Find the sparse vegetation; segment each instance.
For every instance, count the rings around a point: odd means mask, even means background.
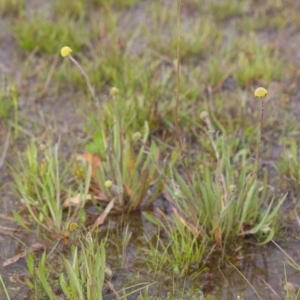
[[[14,291],[22,286],[21,299],[27,294],[34,299],[103,299],[109,294],[117,299],[221,299],[223,282],[232,289],[232,299],[246,299],[243,289],[262,299],[268,299],[263,288],[243,271],[242,263],[250,261],[248,251],[274,251],[268,245],[272,241],[287,259],[282,261],[284,287],[272,287],[259,276],[274,296],[285,294],[285,299],[298,299],[300,291],[289,272],[289,267],[299,276],[299,263],[279,244],[286,238],[299,244],[299,182],[300,178],[298,106],[293,100],[298,93],[298,68],[296,47],[291,41],[298,23],[299,7],[290,1],[223,1],[207,0],[203,1],[75,0],[68,4],[64,1],[53,0],[36,6],[26,1],[4,1],[0,6],[5,31],[0,35],[1,42],[11,41],[11,54],[7,54],[0,67],[5,72],[0,90],[0,128],[4,138],[0,167],[3,174],[0,195],[6,197],[0,216],[0,233],[10,240],[1,251],[0,296],[6,299],[19,299]],[[223,274],[232,268],[238,271],[235,276],[244,277],[245,286],[241,288]],[[28,264],[24,270],[14,269],[14,262],[24,258]]]

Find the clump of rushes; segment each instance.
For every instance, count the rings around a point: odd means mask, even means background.
[[[214,242],[218,248],[224,249],[224,245],[236,240],[239,236],[256,235],[260,243],[266,243],[272,239],[275,233],[274,224],[278,211],[286,196],[282,197],[274,207],[273,199],[265,211],[267,187],[267,176],[264,176],[263,186],[260,188],[256,177],[263,116],[263,99],[267,93],[265,88],[256,89],[255,96],[262,98],[261,105],[261,114],[257,139],[256,160],[253,168],[250,160],[244,156],[240,166],[233,165],[233,161],[240,161],[238,154],[234,157],[228,138],[224,135],[217,134],[212,123],[208,112],[202,112],[200,116],[207,128],[206,134],[212,147],[215,158],[215,171],[205,169],[203,176],[197,172],[189,170],[184,159],[187,154],[183,154],[183,148],[178,120],[179,103],[180,55],[180,17],[182,1],[178,0],[177,20],[178,28],[177,53],[176,76],[176,102],[174,111],[175,123],[175,132],[184,172],[184,177],[174,166],[170,166],[170,176],[166,180],[166,191],[165,196],[172,206],[174,214],[170,217],[174,223],[179,222],[199,240],[204,241],[208,240]],[[254,169],[255,176],[249,176]],[[169,218],[162,213],[165,219]]]
[[[13,170],[13,175],[15,183],[15,189],[20,197],[28,212],[31,220],[41,228],[51,233],[60,234],[66,221],[64,219],[64,211],[63,203],[65,198],[70,198],[71,194],[80,195],[82,200],[72,212],[70,207],[65,209],[70,209],[69,216],[73,220],[79,211],[85,204],[85,200],[87,196],[90,183],[91,173],[91,166],[87,167],[85,180],[81,182],[71,192],[70,183],[70,168],[74,162],[72,160],[64,165],[61,163],[62,159],[59,155],[58,150],[58,143],[53,147],[48,147],[42,144],[38,148],[33,141],[27,148],[24,157],[20,158],[20,168]],[[19,224],[29,230],[18,211],[14,211],[14,217]]]
[[[198,272],[201,271],[203,258],[207,250],[207,243],[205,239],[198,238],[202,235],[192,231],[188,228],[189,224],[182,223],[178,218],[174,218],[172,223],[168,217],[162,215],[162,220],[157,219],[147,212],[143,212],[143,214],[147,219],[160,227],[167,236],[167,239],[162,239],[159,231],[155,236],[148,240],[149,247],[145,252],[146,260],[149,267],[155,274],[166,275],[172,273],[176,275],[186,275],[192,268]],[[175,215],[178,212],[174,211]]]
[[[79,246],[72,246],[72,259],[71,263],[67,258],[64,258],[64,273],[62,271],[59,279],[60,285],[65,296],[66,296],[70,299],[88,299],[95,300],[102,299],[105,276],[112,277],[112,272],[110,268],[106,266],[105,241],[101,240],[100,245],[98,239],[94,239],[89,231],[85,236],[82,232],[79,232],[78,239],[79,237]],[[72,222],[70,225],[70,230],[72,224],[76,229],[78,231],[78,224]]]
[[[72,50],[69,46],[65,46],[61,48],[60,52],[62,57],[68,57],[72,62],[78,69],[85,79],[87,86],[91,94],[93,100],[95,97],[95,93],[90,81],[86,73],[81,66],[77,60],[71,55],[72,51]]]
[[[115,123],[110,131],[107,135],[102,127],[94,136],[94,150],[100,161],[95,171],[97,175],[96,182],[100,190],[104,192],[108,201],[115,200],[114,205],[115,209],[122,211],[126,210],[137,209],[143,204],[147,205],[153,202],[161,191],[162,187],[162,181],[157,171],[157,166],[159,158],[159,153],[155,143],[148,144],[149,127],[146,121],[145,123],[143,136],[137,134],[131,137],[124,135],[118,118],[119,112],[114,112]],[[149,189],[153,184],[155,187],[150,195]]]
[[[94,142],[87,147],[92,149],[93,155],[98,155],[99,162],[94,168],[93,172],[97,177],[95,181],[100,189],[104,192],[106,200],[110,201],[115,208],[117,207],[122,211],[128,209],[137,209],[143,202],[147,196],[146,202],[149,204],[154,201],[162,189],[162,182],[157,176],[157,165],[159,158],[159,153],[156,145],[153,141],[150,146],[148,143],[149,127],[147,122],[145,122],[144,131],[144,136],[138,140],[134,140],[124,135],[123,128],[124,113],[126,103],[120,96],[120,90],[116,87],[111,87],[110,92],[112,106],[102,113],[100,105],[96,106],[99,111],[98,126],[98,131],[94,135]],[[84,76],[88,87],[93,97],[95,97],[89,78],[80,65],[71,55],[72,51],[70,47],[66,46],[61,48],[61,56],[70,58]],[[108,127],[103,116],[105,113],[111,116],[113,121],[113,127]],[[156,183],[156,188],[150,196],[148,193],[150,186]],[[107,178],[111,178],[113,184],[111,189],[107,187]],[[139,142],[139,148],[137,151],[136,142]]]
[[[254,169],[254,174],[257,178],[258,163],[260,146],[262,131],[263,124],[264,110],[264,98],[265,98],[267,94],[267,90],[265,88],[261,87],[260,87],[256,89],[254,93],[255,97],[260,98],[261,101],[260,102],[261,106],[260,111],[260,116],[258,129],[257,140],[256,151]]]
[[[105,284],[104,285],[105,278],[109,279],[112,275],[112,270],[106,265],[105,240],[101,240],[100,244],[98,239],[94,239],[89,232],[86,235],[81,232],[77,223],[74,222],[69,225],[69,230],[76,233],[76,241],[78,245],[72,245],[71,252],[71,258],[66,258],[63,254],[60,258],[62,263],[58,269],[53,270],[53,261],[49,260],[49,256],[45,251],[39,263],[35,261],[36,259],[32,253],[29,253],[27,259],[27,265],[29,277],[24,280],[33,295],[39,299],[46,299],[55,300],[62,296],[62,295],[68,299],[81,300],[85,299],[96,300],[101,300],[104,292]],[[54,253],[55,247],[52,251]]]
[[[139,208],[143,204],[149,204],[154,201],[162,189],[162,181],[158,175],[157,166],[159,159],[159,153],[155,142],[148,143],[149,131],[148,123],[145,120],[144,127],[144,134],[135,134],[131,137],[124,134],[123,127],[124,113],[126,110],[126,103],[120,94],[120,90],[116,87],[111,87],[110,92],[112,106],[101,112],[98,105],[99,113],[98,128],[94,134],[92,143],[88,144],[89,152],[97,156],[98,162],[94,167],[93,173],[95,182],[104,194],[107,201],[116,209],[121,211],[135,209]],[[68,57],[78,67],[85,78],[94,99],[94,91],[90,85],[88,77],[79,64],[71,55],[72,51],[70,47],[66,46],[61,49],[61,57]],[[103,115],[105,113],[112,118],[113,123],[112,128],[106,125]],[[149,187],[156,183],[156,187],[150,195]],[[111,178],[112,186],[108,187],[107,178]]]
[[[266,208],[267,192],[267,177],[265,173],[261,188],[256,176],[249,176],[253,170],[253,165],[250,158],[246,156],[241,157],[232,153],[232,145],[229,138],[224,135],[217,135],[209,116],[208,112],[202,112],[201,116],[207,127],[207,136],[211,143],[215,157],[215,172],[205,168],[203,176],[196,171],[191,171],[191,183],[174,168],[170,167],[170,179],[167,179],[166,190],[165,196],[172,206],[175,212],[171,217],[174,222],[181,222],[192,234],[197,236],[198,240],[207,240],[215,243],[218,248],[225,249],[224,247],[244,236],[249,235],[255,235],[260,243],[267,243],[272,239],[275,233],[275,224],[278,211],[285,199],[286,195],[280,199],[275,206],[273,199]]]

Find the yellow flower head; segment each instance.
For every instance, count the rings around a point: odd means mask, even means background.
[[[108,188],[112,187],[113,184],[111,180],[106,180],[104,184],[106,188]]]
[[[39,150],[43,152],[43,150],[44,152],[47,148],[45,144],[40,144],[39,149]]]
[[[69,229],[69,230],[74,232],[77,231],[79,226],[78,225],[76,222],[72,222],[71,224],[70,222]]]
[[[228,189],[231,194],[233,194],[236,190],[236,186],[233,184],[232,184],[228,186]]]
[[[136,132],[132,134],[132,139],[135,141],[137,141],[141,139],[142,138],[142,134],[140,132]]]
[[[115,96],[119,94],[119,89],[116,87],[112,87],[110,90],[110,96]]]
[[[204,111],[203,110],[200,114],[200,118],[203,120],[207,120],[205,119],[209,118],[209,116],[208,112]]]
[[[255,97],[262,98],[263,98],[267,95],[268,91],[264,88],[262,87],[260,87],[256,89],[254,93]]]
[[[60,52],[62,57],[66,57],[69,56],[72,51],[72,49],[70,47],[66,46],[65,46],[61,48]]]

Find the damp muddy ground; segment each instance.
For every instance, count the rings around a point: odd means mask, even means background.
[[[244,154],[252,164],[255,156],[256,135],[260,109],[253,93],[256,87],[263,86],[269,91],[266,100],[258,174],[261,182],[267,172],[268,193],[275,201],[287,194],[273,227],[275,234],[269,243],[260,246],[257,237],[240,235],[226,246],[227,250],[216,247],[218,240],[209,241],[204,257],[181,275],[174,267],[155,273],[152,264],[146,258],[150,240],[160,236],[165,242],[169,238],[145,217],[144,211],[160,216],[159,210],[170,216],[174,203],[164,191],[151,203],[129,212],[112,212],[99,227],[97,241],[106,240],[106,262],[113,273],[103,291],[103,299],[147,299],[239,299],[298,299],[300,284],[300,201],[300,121],[299,77],[300,55],[300,4],[295,1],[240,1],[188,0],[182,1],[180,25],[177,18],[178,1],[147,0],[81,1],[19,1],[6,0],[0,4],[0,97],[0,188],[0,272],[10,298],[2,290],[0,299],[43,299],[25,282],[29,275],[25,249],[40,242],[49,253],[58,240],[62,239],[49,262],[54,267],[61,262],[54,258],[61,254],[69,256],[69,238],[56,237],[39,228],[30,218],[15,182],[14,172],[19,168],[29,143],[51,147],[58,143],[60,163],[65,165],[84,153],[92,151],[90,146],[97,137],[97,113],[107,114],[107,123],[114,124],[108,108],[96,110],[113,99],[110,95],[111,88],[116,86],[125,100],[129,135],[143,130],[145,120],[149,123],[149,140],[156,141],[161,148],[158,166],[165,166],[178,144],[173,110],[176,104],[176,92],[179,91],[179,125],[185,152],[190,151],[189,165],[202,174],[207,169],[214,170],[216,166],[200,114],[204,110],[210,114],[218,136],[224,134],[230,137],[232,151],[241,154],[229,156],[236,163]],[[70,62],[60,56],[62,46],[71,46],[74,55],[88,75],[97,95],[96,100],[92,98],[80,73]],[[94,201],[84,206],[83,232],[87,231],[104,208],[97,201],[101,188],[92,189],[97,191]],[[12,215],[17,210],[30,224],[31,231],[22,228]],[[178,29],[181,33],[180,48],[180,83],[177,87]],[[2,264],[24,252],[14,263]],[[37,265],[44,251],[35,252]],[[179,160],[178,168],[182,174],[185,166]],[[145,196],[155,188],[151,185]],[[289,264],[290,258],[294,261],[294,267]],[[62,206],[67,197],[64,193]],[[66,224],[69,215],[65,212]]]

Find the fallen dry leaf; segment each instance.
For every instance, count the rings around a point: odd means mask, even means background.
[[[294,295],[296,294],[296,287],[290,282],[286,282],[286,284],[284,286],[284,290],[288,293]]]
[[[124,184],[123,183],[123,187],[124,187],[126,192],[129,197],[130,198],[131,198],[133,193],[132,190],[128,185]]]
[[[11,221],[15,222],[16,221],[14,217],[7,215],[3,213],[0,213],[0,218],[1,218]],[[28,225],[32,224],[25,219],[23,217],[22,220],[24,223],[24,224]]]
[[[94,185],[91,185],[90,188],[91,191],[96,195],[98,196],[94,198],[105,201],[108,201],[108,199],[104,192],[103,193],[100,189],[99,191],[99,188]]]
[[[132,175],[136,167],[136,156],[134,151],[132,147],[130,147],[129,165],[129,169],[130,175]]]
[[[66,199],[63,204],[63,207],[76,206],[81,203],[92,199],[92,196],[89,194],[86,195],[85,200],[83,195],[80,193],[78,193],[78,194],[72,197]]]
[[[3,262],[2,266],[4,266],[4,267],[12,264],[19,260],[21,258],[26,256],[29,252],[33,252],[37,251],[41,249],[46,249],[46,246],[42,244],[38,243],[31,245],[29,248],[14,256],[8,259]]]
[[[86,152],[84,155],[84,157],[86,161],[91,163],[92,165],[92,177],[95,182],[98,182],[97,172],[97,168],[101,167],[101,161],[99,155],[95,154],[93,154]]]
[[[4,227],[0,226],[0,233],[5,234],[3,235],[13,236],[11,237],[15,236],[15,235],[18,231],[16,229],[12,228]]]
[[[18,283],[24,285],[26,284],[26,282],[20,278],[17,274],[11,274],[13,275],[9,277],[10,281],[10,282],[14,283]]]
[[[111,210],[114,206],[114,201],[115,203],[116,198],[113,198],[108,204],[103,212],[99,215],[94,224],[91,230],[92,233],[99,225],[103,224],[103,223],[105,220],[107,216]]]
[[[113,292],[116,297],[117,300],[121,300],[121,298],[117,291],[116,290],[114,286],[110,281],[106,281],[106,283],[109,289]]]

